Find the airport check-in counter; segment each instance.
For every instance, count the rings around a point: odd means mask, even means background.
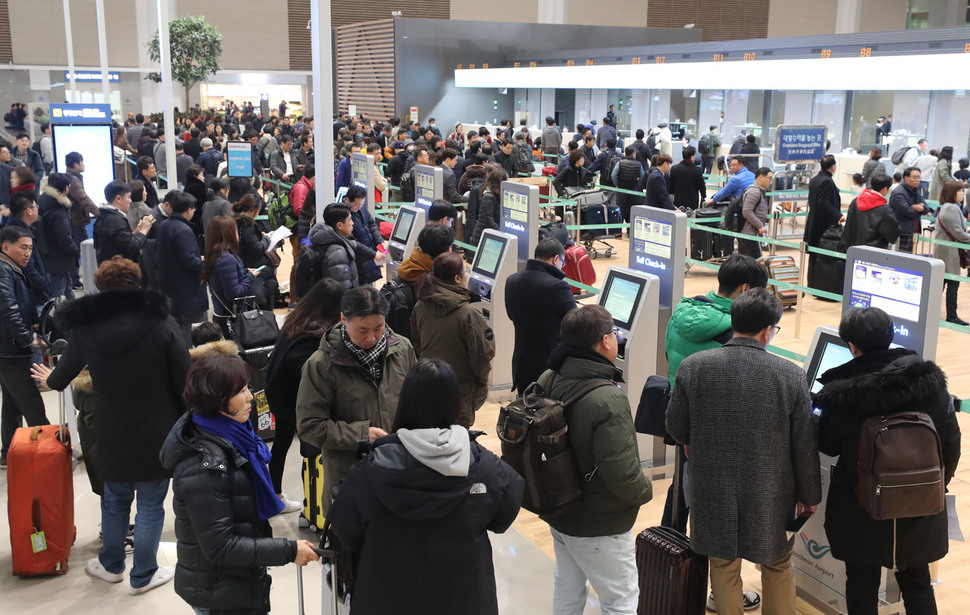
[[[496,397],[490,394],[490,400],[497,401],[511,398],[512,376],[512,355],[514,347],[514,327],[506,311],[505,298],[506,282],[511,275],[517,272],[517,238],[513,235],[489,229],[482,234],[469,275],[468,287],[472,294],[480,297],[481,301],[477,305],[486,319],[494,335],[495,353],[489,378],[489,392],[505,392],[509,395]]]
[[[400,266],[404,259],[408,257],[416,244],[418,234],[424,228],[426,211],[420,208],[406,205],[400,208],[388,243],[388,260],[386,266],[386,279],[391,280],[396,277]]]
[[[622,370],[624,382],[621,387],[627,395],[634,415],[638,406],[643,387],[648,377],[656,373],[656,363],[658,339],[658,302],[660,290],[660,279],[652,274],[620,266],[610,266],[597,302],[611,314],[618,343],[618,354],[615,365]],[[638,446],[641,462],[649,462],[655,467],[666,465],[666,454],[661,438],[659,452],[655,451],[655,442],[652,436],[637,434]]]

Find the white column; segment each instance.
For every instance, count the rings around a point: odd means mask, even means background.
[[[70,0],[63,0],[63,5],[65,28],[65,38],[67,54],[67,59],[69,75],[69,102],[73,103],[77,103],[77,92],[76,85],[74,56],[72,30],[70,14]]]
[[[568,0],[538,0],[538,23],[542,23],[563,24],[567,23],[568,7]]]
[[[104,10],[104,0],[96,0],[96,7],[98,28],[99,57],[101,72],[101,81],[102,87],[103,103],[110,104],[110,88],[108,74],[108,64],[106,46],[106,32]]]
[[[835,34],[857,33],[859,30],[861,15],[861,0],[838,0]]]
[[[168,0],[156,0],[157,8],[157,17],[159,25],[159,45],[161,84],[161,95],[165,136],[165,157],[168,171],[167,184],[170,189],[177,189],[177,181],[175,176],[176,164],[175,142],[176,136],[175,129],[171,78],[171,53],[169,35],[169,5]],[[146,109],[146,113],[150,110]]]
[[[312,103],[314,122],[313,136],[315,149],[318,155],[315,188],[317,219],[322,220],[324,208],[333,201],[335,193],[334,176],[329,166],[331,136],[324,133],[330,130],[333,114],[333,73],[335,60],[332,56],[331,7],[331,0],[311,1],[311,18],[310,22],[312,50],[312,78],[313,90]]]

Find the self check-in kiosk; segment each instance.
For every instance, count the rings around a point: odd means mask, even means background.
[[[418,234],[425,225],[425,211],[420,208],[406,205],[399,209],[388,243],[388,253],[389,259],[386,266],[387,279],[390,280],[397,276],[398,270],[402,261],[408,257],[416,244]]]
[[[495,346],[495,354],[489,379],[490,391],[511,391],[512,383],[512,355],[514,347],[514,328],[505,308],[505,290],[507,278],[517,271],[516,260],[517,238],[509,234],[489,229],[484,231],[480,239],[469,276],[468,288],[472,293],[481,297],[481,302],[477,304],[488,322],[494,336]]]
[[[944,265],[941,260],[864,246],[853,246],[847,252],[845,281],[843,291],[843,312],[862,307],[879,307],[893,319],[895,333],[892,345],[911,349],[921,354],[924,359],[934,360],[936,351],[944,271]],[[797,593],[825,613],[841,615],[846,614],[844,563],[832,557],[824,526],[827,493],[837,458],[820,454],[823,500],[795,538],[793,566]],[[828,370],[852,359],[851,352],[834,327],[820,327],[815,333],[805,364],[810,391],[813,397],[823,388],[818,378]],[[892,574],[887,574],[880,588],[880,615],[890,615],[903,612],[898,586]]]
[[[523,269],[527,261],[533,257],[538,240],[538,231],[539,191],[538,186],[519,182],[503,181],[501,185],[501,191],[502,197],[500,219],[500,230],[515,236],[518,241],[517,257],[519,270]]]
[[[363,188],[366,192],[366,196],[364,202],[365,206],[373,203],[375,187],[374,173],[375,163],[374,156],[361,153],[353,153],[351,160],[351,183],[355,186]]]
[[[648,377],[656,373],[656,350],[658,342],[657,316],[660,281],[657,275],[619,266],[610,266],[597,302],[612,315],[619,346],[618,356],[615,363],[623,372],[624,382],[621,387],[626,393],[634,414],[638,406],[643,387]],[[666,464],[666,453],[661,439],[658,454],[652,436],[637,434],[641,461],[651,461],[655,467]]]
[[[419,164],[415,166],[413,171],[415,191],[415,198],[414,205],[424,211],[426,220],[429,210],[434,200],[443,198],[443,172],[441,168],[432,166]]]

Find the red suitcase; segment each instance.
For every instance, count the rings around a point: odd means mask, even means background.
[[[565,249],[565,264],[564,271],[567,278],[584,284],[592,287],[596,281],[596,274],[586,248],[581,245],[575,244]],[[581,288],[571,286],[573,294],[580,294],[584,292]]]
[[[72,452],[68,430],[54,425],[17,428],[8,453],[8,513],[14,575],[27,576],[62,574],[67,572],[70,549],[75,539]]]

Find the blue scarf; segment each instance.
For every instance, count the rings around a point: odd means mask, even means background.
[[[192,421],[199,427],[210,434],[226,439],[249,461],[249,472],[255,492],[257,513],[260,520],[266,520],[282,511],[284,504],[273,488],[267,464],[271,458],[271,452],[262,440],[255,432],[250,421],[241,423],[221,413],[214,417],[203,417],[193,412]]]

